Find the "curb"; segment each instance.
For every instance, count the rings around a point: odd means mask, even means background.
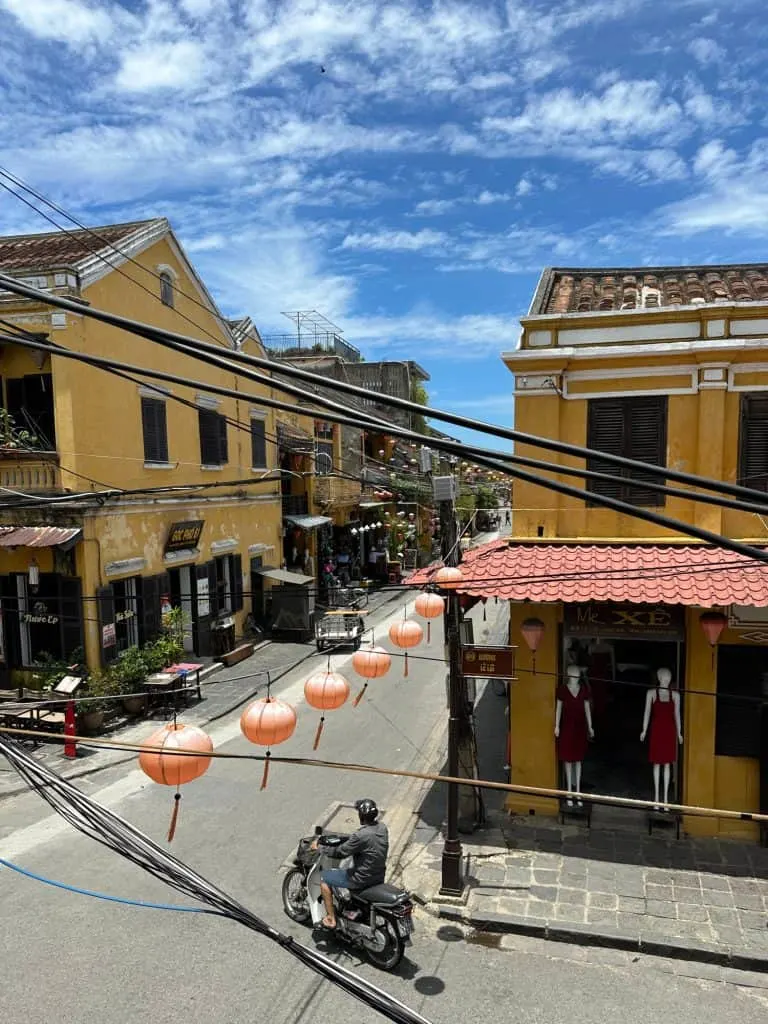
[[[483,914],[462,912],[460,908],[449,906],[431,906],[428,901],[423,908],[434,917],[470,926],[477,931],[498,934],[520,934],[557,942],[616,949],[653,956],[703,963],[758,973],[768,973],[768,956],[752,955],[705,943],[691,942],[630,935],[617,930],[563,922],[551,923],[546,919],[518,917],[511,915],[488,912]]]

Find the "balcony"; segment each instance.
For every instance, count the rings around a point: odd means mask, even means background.
[[[55,454],[43,459],[39,455],[25,456],[0,449],[0,487],[36,494],[54,494],[63,493],[60,468],[58,464],[58,458]]]
[[[331,504],[345,505],[357,503],[361,494],[361,482],[333,476],[317,476],[315,480],[314,496],[316,503],[324,505]]]
[[[282,494],[282,510],[283,516],[300,516],[309,514],[308,502],[308,498],[306,494]]]

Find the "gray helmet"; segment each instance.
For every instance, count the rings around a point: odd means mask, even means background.
[[[377,805],[372,799],[366,798],[355,801],[355,807],[358,812],[360,823],[361,825],[372,824],[376,823],[379,813]]]

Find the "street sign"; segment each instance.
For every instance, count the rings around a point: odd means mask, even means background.
[[[465,676],[476,677],[489,677],[515,679],[515,647],[507,646],[502,647],[484,646],[463,646],[462,651],[462,671]]]

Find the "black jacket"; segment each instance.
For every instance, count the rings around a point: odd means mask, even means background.
[[[353,860],[353,867],[348,870],[348,880],[351,888],[362,889],[383,883],[385,879],[386,863],[389,843],[388,830],[385,824],[379,823],[362,826],[345,842],[336,848],[337,855],[343,858],[351,856]]]

